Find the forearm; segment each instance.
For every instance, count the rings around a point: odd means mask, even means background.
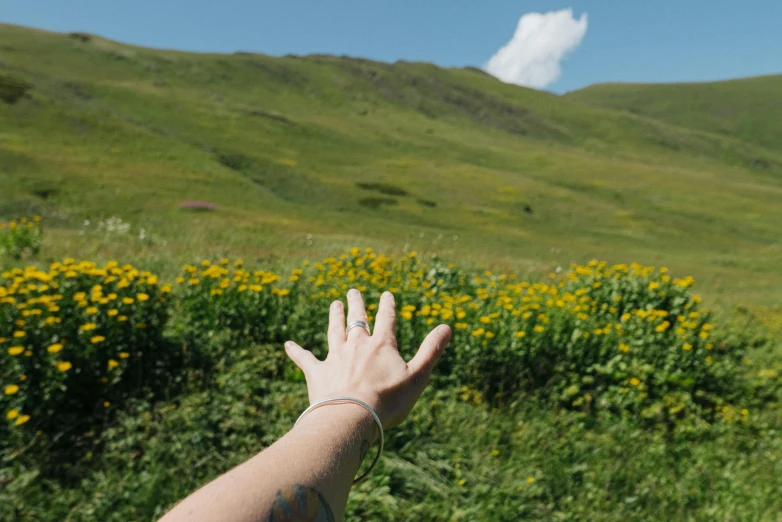
[[[361,407],[353,404],[331,404],[312,411],[293,429],[274,444],[251,459],[211,482],[185,499],[163,518],[162,522],[190,521],[203,522],[223,521],[228,522],[291,521],[321,521],[342,520],[351,484],[365,452],[377,437],[377,428],[371,416]]]

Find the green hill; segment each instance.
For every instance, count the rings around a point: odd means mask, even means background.
[[[667,264],[677,273],[696,275],[702,291],[731,302],[775,302],[782,282],[782,150],[772,138],[773,112],[759,110],[731,129],[694,107],[689,90],[677,99],[694,117],[668,117],[667,108],[649,114],[596,106],[588,90],[563,97],[505,84],[475,69],[445,69],[422,63],[382,63],[330,56],[272,57],[252,53],[198,54],[133,47],[86,34],[59,34],[0,24],[0,81],[6,100],[0,106],[0,219],[41,212],[48,228],[44,252],[53,257],[91,253],[96,257],[112,257],[167,268],[195,256],[221,255],[307,257],[358,244],[396,251],[410,248],[492,265],[545,272],[587,258]],[[745,113],[742,91],[772,93],[777,77],[686,88],[725,91],[726,114]],[[105,242],[82,224],[117,216],[156,239]],[[218,207],[214,212],[195,213],[178,208],[186,200],[208,201]]]
[[[618,109],[653,118],[684,127],[731,136],[778,151],[782,149],[782,75],[775,75],[718,82],[662,85],[600,84],[567,94],[565,98],[597,106]]]

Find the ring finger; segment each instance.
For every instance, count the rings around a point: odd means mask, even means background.
[[[351,289],[347,294],[348,310],[347,319],[348,327],[356,321],[360,321],[368,325],[367,315],[363,299],[359,291],[355,289]],[[356,326],[351,328],[347,335],[347,339],[357,339],[363,337],[368,337],[367,329],[362,326]]]

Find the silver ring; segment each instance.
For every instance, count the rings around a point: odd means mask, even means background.
[[[346,330],[346,336],[350,331],[350,330],[354,328],[359,327],[363,328],[367,333],[369,335],[371,335],[370,329],[368,323],[364,321],[360,320],[359,320],[349,323]]]

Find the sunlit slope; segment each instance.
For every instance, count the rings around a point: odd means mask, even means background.
[[[244,255],[278,253],[307,255],[354,244],[371,244],[390,249],[415,248],[482,261],[545,269],[594,256],[614,260],[669,264],[676,270],[701,276],[715,291],[726,289],[731,299],[772,299],[781,282],[782,181],[780,152],[734,136],[664,122],[625,111],[597,107],[547,93],[506,85],[474,69],[444,69],[421,63],[388,64],[326,56],[276,58],[255,54],[197,54],[137,48],[86,35],[66,35],[0,25],[0,74],[31,83],[28,95],[11,104],[0,104],[0,217],[36,212],[49,216],[52,255],[79,245],[74,237],[83,220],[116,215],[167,238],[165,253],[174,259],[220,251]],[[219,206],[216,212],[195,215],[177,208],[184,200],[204,200]],[[126,257],[151,253],[135,251],[115,253]]]
[[[736,137],[747,142],[782,151],[782,75],[775,75],[709,83],[670,84],[664,85],[614,84],[598,84],[567,94],[566,98],[599,106],[623,110],[685,127]]]

